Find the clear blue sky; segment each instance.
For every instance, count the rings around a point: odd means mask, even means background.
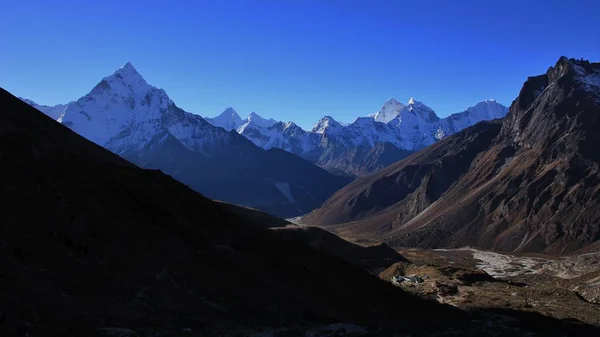
[[[310,127],[325,113],[343,122],[376,111],[387,98],[394,97],[405,103],[411,95],[433,108],[441,116],[456,112],[487,98],[494,98],[507,106],[514,99],[527,76],[542,73],[562,55],[600,61],[600,1],[474,0],[470,1],[430,0],[411,1],[391,0],[243,0],[155,1],[9,0],[2,4],[3,18],[0,22],[0,87],[43,104],[64,103],[84,95],[101,79],[129,60],[150,84],[163,88],[181,108],[205,116],[214,116],[231,105],[243,116],[254,110],[264,117],[296,122],[303,127]]]

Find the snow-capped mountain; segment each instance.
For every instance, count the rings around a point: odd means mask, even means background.
[[[276,122],[263,119],[252,113],[246,120],[242,120],[233,109],[228,109],[216,120],[223,123],[223,127],[215,127],[200,116],[187,112],[176,106],[164,90],[149,85],[131,64],[127,63],[112,74],[102,79],[88,94],[69,104],[54,107],[34,105],[39,109],[79,134],[96,143],[145,168],[160,169],[196,190],[211,198],[254,207],[285,217],[301,215],[317,207],[330,195],[349,181],[349,179],[333,175],[303,159],[279,150],[267,151],[258,147],[236,132],[225,129],[236,127],[242,132],[258,127],[267,128]]]
[[[235,110],[231,106],[225,110],[219,115],[213,118],[205,118],[208,122],[215,126],[223,128],[228,131],[235,130],[244,123],[244,121]]]
[[[273,119],[265,119],[254,112],[250,113],[246,119],[242,119],[236,111],[231,106],[215,117],[211,118],[204,118],[210,123],[215,126],[223,128],[228,131],[235,130],[241,133],[247,128],[267,128],[278,122]]]
[[[360,117],[348,125],[343,125],[330,116],[326,116],[319,120],[311,131],[305,131],[292,122],[275,122],[271,119],[268,123],[254,124],[243,120],[231,109],[208,121],[229,130],[234,129],[257,145],[265,149],[280,148],[298,155],[325,168],[339,170],[352,174],[361,175],[373,172],[411,153],[430,145],[443,138],[481,121],[500,118],[506,115],[508,109],[494,100],[486,100],[461,112],[440,119],[432,109],[423,103],[411,97],[405,105],[392,97],[385,102],[377,112],[365,117]]]
[[[35,108],[40,111],[42,111],[47,115],[52,118],[56,120],[64,110],[67,106],[67,104],[61,104],[53,106],[44,105],[40,105],[29,99],[19,97],[21,100]]]
[[[503,117],[508,109],[493,100],[487,100],[463,111],[441,119],[425,104],[412,98],[405,104],[393,98],[386,101],[377,112],[366,117],[360,117],[348,125],[343,125],[330,116],[322,117],[311,131],[304,130],[292,122],[281,122],[263,118],[253,111],[245,120],[232,108],[228,108],[216,117],[206,119],[182,110],[171,101],[165,91],[149,85],[131,64],[127,63],[112,74],[104,78],[87,95],[69,104],[51,107],[28,102],[87,138],[145,167],[163,167],[167,165],[156,157],[151,162],[149,153],[158,149],[160,144],[176,144],[183,147],[176,152],[183,156],[182,151],[191,151],[213,159],[222,157],[234,148],[238,157],[250,156],[251,151],[242,152],[235,145],[246,139],[255,145],[266,150],[277,148],[290,152],[324,168],[359,175],[371,173],[403,157],[408,153],[419,150],[480,121]],[[180,174],[180,168],[172,167],[174,174]],[[172,154],[166,156],[174,163],[176,159]],[[213,197],[222,197],[219,191],[214,191]],[[206,193],[207,189],[197,189]]]
[[[436,135],[437,140],[460,131],[481,121],[497,119],[503,117],[507,114],[508,109],[493,99],[489,99],[478,103],[474,107],[470,107],[464,111],[453,114],[443,119],[443,123],[440,130],[444,133]]]
[[[326,131],[330,132],[334,132],[342,128],[342,124],[333,119],[333,117],[329,116],[325,116],[317,122],[317,124],[313,127],[312,132],[318,134],[322,134],[326,132]]]
[[[377,113],[370,115],[378,122],[386,123],[392,120],[398,116],[403,109],[405,109],[405,105],[399,102],[395,98],[391,98],[387,101],[386,101],[379,111]]]

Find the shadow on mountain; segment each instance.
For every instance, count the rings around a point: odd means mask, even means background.
[[[330,323],[352,323],[364,327],[369,333],[389,336],[394,334],[427,335],[438,333],[479,336],[504,331],[513,323],[504,322],[490,330],[488,320],[473,322],[478,316],[444,305],[414,297],[330,253],[312,247],[296,234],[263,228],[251,218],[230,212],[159,171],[141,169],[82,138],[0,89],[0,215],[0,336],[86,336],[90,335],[151,336],[247,336],[269,328],[278,329],[289,336],[305,335],[307,329]]]
[[[550,317],[534,312],[505,309],[483,309],[480,313],[489,318],[488,324],[494,324],[491,322],[496,322],[496,324],[505,324],[512,327],[515,333],[514,335],[518,335],[519,329],[521,332],[528,331],[538,336],[582,336],[596,336],[600,334],[600,327],[585,324],[580,321],[571,319],[558,319]],[[505,336],[511,336],[510,332]]]
[[[510,108],[508,115],[501,120],[482,122],[444,139],[370,176],[358,179],[338,191],[319,208],[302,219],[308,224],[318,226],[332,226],[343,236],[385,241],[394,247],[449,248],[469,246],[492,250],[560,254],[583,250],[600,240],[600,153],[597,148],[600,141],[600,64],[563,57],[544,74],[528,78]]]

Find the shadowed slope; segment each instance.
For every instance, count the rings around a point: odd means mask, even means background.
[[[179,335],[189,329],[200,335],[215,335],[225,331],[248,331],[258,327],[311,326],[321,323],[350,322],[370,327],[395,325],[398,315],[407,317],[403,329],[420,329],[422,320],[408,321],[414,307],[438,311],[450,320],[459,312],[416,299],[371,276],[365,271],[338,258],[311,248],[300,239],[264,229],[250,218],[227,211],[160,172],[140,169],[80,137],[2,90],[0,94],[0,150],[2,161],[0,178],[2,222],[0,228],[0,310],[2,335],[87,335],[102,328],[119,327],[135,330],[140,335]]]
[[[356,181],[334,194],[323,206],[306,217],[306,222],[313,225],[336,225],[335,230],[350,236],[375,238],[400,246],[437,247],[458,247],[468,245],[490,249],[563,253],[583,248],[600,239],[600,170],[600,153],[597,148],[600,141],[600,64],[563,58],[544,75],[529,78],[510,108],[508,116],[501,122],[480,123],[421,151],[373,175]]]

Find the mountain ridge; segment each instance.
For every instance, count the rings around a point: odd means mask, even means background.
[[[431,108],[411,97],[406,105],[392,98],[385,102],[377,113],[371,114],[367,117],[359,117],[353,122],[347,125],[343,125],[330,116],[323,116],[311,130],[307,131],[290,122],[278,122],[267,125],[260,125],[250,128],[238,127],[237,131],[258,146],[267,149],[274,147],[280,148],[298,155],[326,169],[333,169],[360,176],[378,171],[389,163],[402,159],[406,154],[423,148],[478,122],[504,117],[508,109],[494,100],[485,100],[461,112],[452,114],[444,118],[439,118]],[[233,121],[218,121],[219,125],[233,124]],[[358,153],[370,154],[369,158],[355,155]],[[381,155],[381,159],[374,158],[375,153]],[[227,114],[223,112],[217,119]]]
[[[392,97],[383,104],[379,111],[366,117],[360,117],[348,125],[342,125],[330,116],[325,116],[308,132],[292,122],[279,122],[271,118],[266,119],[253,112],[244,120],[231,106],[215,117],[201,119],[212,125],[228,131],[235,131],[256,145],[266,150],[274,147],[284,149],[328,170],[334,170],[360,176],[375,172],[390,163],[402,159],[406,154],[420,149],[480,121],[503,117],[508,109],[493,100],[485,100],[461,112],[452,114],[445,118],[439,118],[431,108],[411,97],[405,105]],[[120,104],[123,111],[129,106],[133,109],[145,109],[146,114],[155,114],[153,119],[157,120],[161,110],[171,110],[176,113],[177,108],[164,91],[148,84],[131,63],[127,62],[111,75],[104,78],[86,95],[76,101],[65,105],[49,106],[39,105],[28,99],[22,99],[66,125],[70,125],[90,139],[101,145],[106,144],[108,137],[116,135],[115,129],[120,129],[127,119],[136,117],[126,113],[104,116],[107,112],[100,106],[89,108],[94,102],[94,97],[100,95],[107,99]],[[150,135],[137,132],[131,127],[129,143],[136,142],[138,149],[159,130],[149,131]],[[186,146],[205,151],[201,135],[193,134],[198,141],[184,140]],[[123,151],[123,145],[111,139],[115,151]],[[159,111],[148,111],[153,105],[152,100],[159,100]],[[102,119],[101,127],[90,127],[100,123],[90,122],[92,117]],[[168,131],[176,133],[176,138],[182,141],[181,134],[172,129]],[[368,123],[368,119],[385,125]],[[86,106],[86,111],[81,110],[82,105]],[[204,124],[198,119],[195,124]],[[194,118],[184,117],[188,121]],[[363,152],[365,157],[359,156]]]
[[[102,146],[145,168],[160,169],[207,196],[216,199],[261,209],[283,217],[297,216],[316,208],[331,194],[351,180],[346,177],[336,176],[304,160],[293,160],[298,165],[291,170],[286,162],[290,160],[288,155],[259,148],[246,138],[236,132],[213,126],[202,117],[182,110],[170,99],[165,91],[148,84],[130,63],[126,63],[112,74],[102,79],[88,94],[65,106],[57,121],[97,144]],[[248,124],[262,123],[261,118],[253,114]]]
[[[498,250],[540,252],[562,254],[585,248],[600,240],[600,229],[597,225],[600,206],[597,197],[600,192],[600,157],[596,149],[600,137],[596,131],[600,124],[600,64],[561,57],[544,75],[529,77],[503,120],[477,124],[439,142],[373,175],[356,181],[334,194],[323,206],[306,217],[308,224],[335,225],[336,231],[349,235],[376,237],[395,245],[429,248],[470,246]]]

